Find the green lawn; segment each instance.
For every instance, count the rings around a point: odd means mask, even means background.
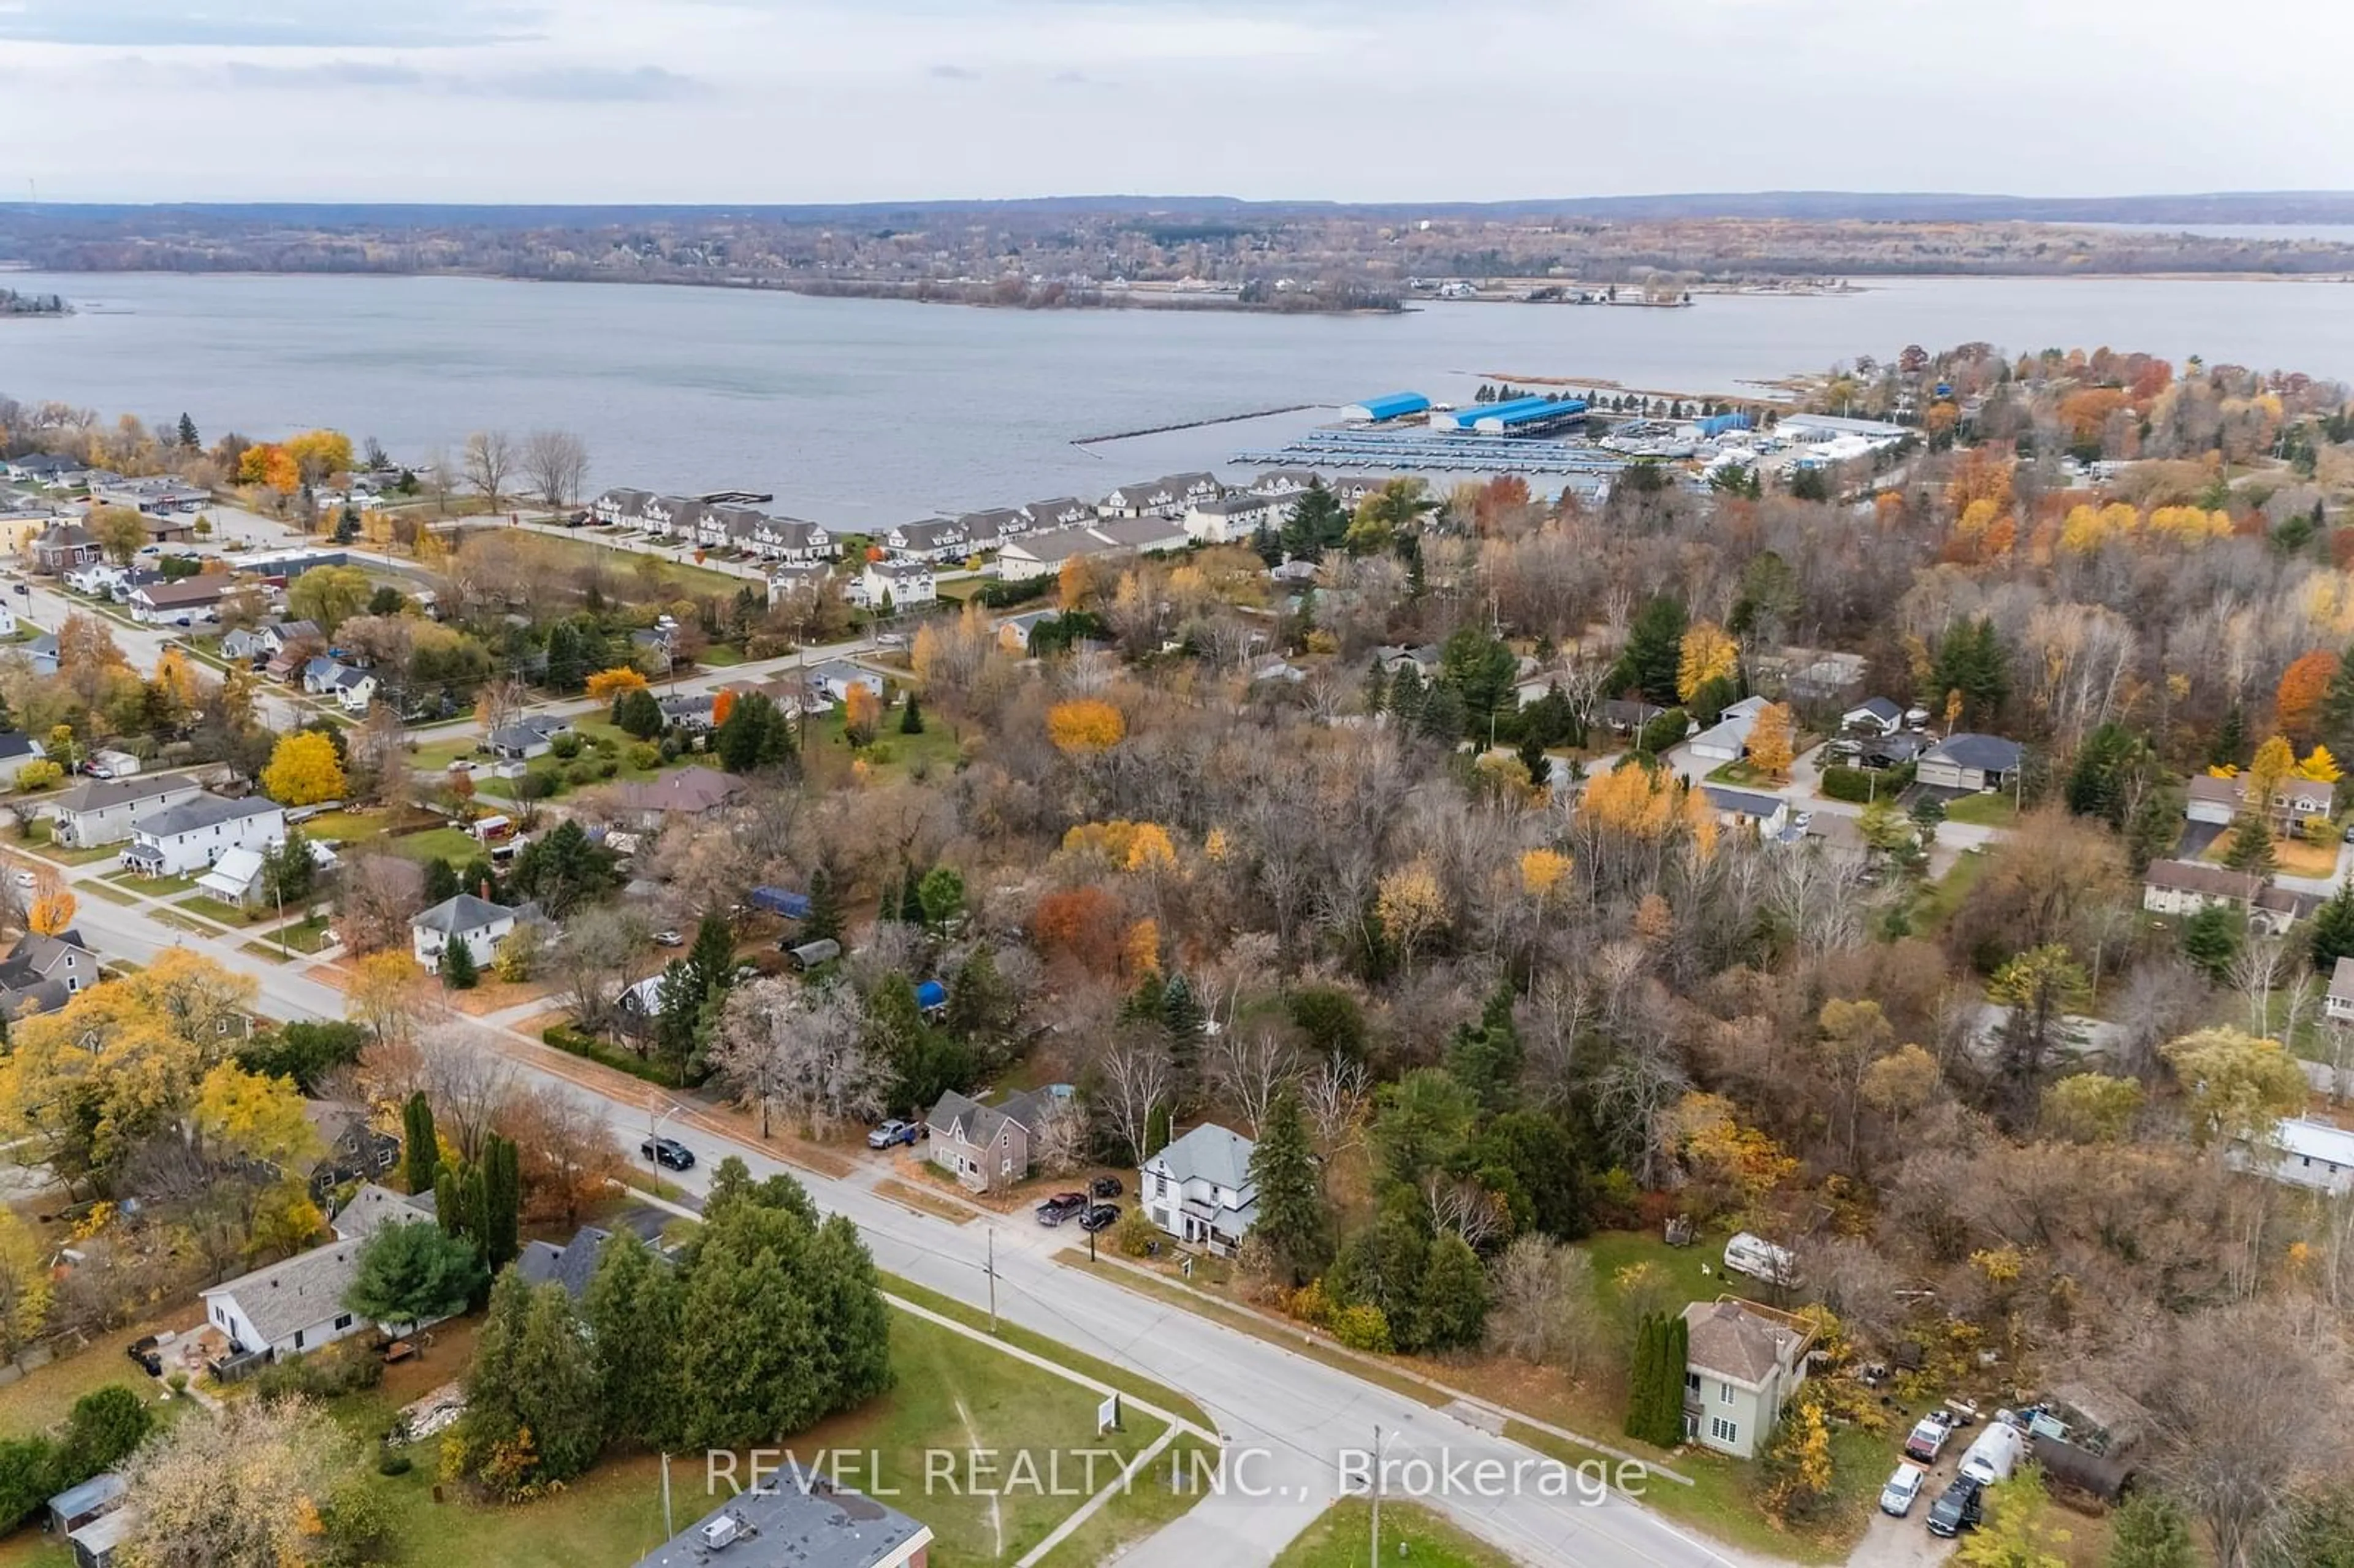
[[[746,656],[740,648],[731,644],[715,642],[710,644],[695,656],[695,663],[710,668],[731,668],[746,662]]]
[[[102,879],[136,893],[157,898],[168,898],[196,891],[196,877],[186,874],[162,877],[147,877],[127,868],[105,874]]]
[[[1433,1510],[1413,1503],[1388,1501],[1382,1510],[1382,1544],[1384,1560],[1392,1556],[1420,1568],[1513,1568],[1514,1559],[1462,1531]],[[1273,1568],[1361,1568],[1370,1550],[1370,1504],[1359,1499],[1344,1499],[1336,1502],[1277,1559]]]
[[[1044,1357],[1057,1364],[1154,1404],[1208,1431],[1216,1429],[1209,1416],[1186,1396],[1127,1370],[1101,1361],[1064,1343],[1000,1319],[996,1338],[1007,1344]],[[967,1326],[987,1330],[987,1313],[887,1272],[880,1277],[885,1292]]]
[[[51,842],[36,843],[20,841],[16,847],[22,852],[69,866],[78,867],[116,858],[122,847],[120,843],[82,848],[69,848]]]
[[[248,910],[205,894],[199,894],[175,900],[175,906],[233,928],[241,927],[250,923],[251,916]]]
[[[1089,1449],[1132,1457],[1158,1436],[1161,1424],[1131,1414],[1125,1432],[1096,1437],[1094,1394],[1008,1356],[993,1355],[950,1330],[896,1313],[891,1331],[896,1386],[864,1407],[797,1436],[783,1446],[806,1458],[824,1451],[858,1456],[840,1478],[855,1488],[897,1488],[891,1503],[930,1525],[938,1537],[930,1561],[939,1568],[978,1568],[1016,1561],[1080,1504],[1084,1498],[1027,1489],[1013,1477],[1014,1453],[1029,1454],[1041,1478],[1057,1462],[1063,1486],[1077,1491]],[[434,1568],[463,1563],[498,1563],[503,1568],[577,1568],[582,1564],[621,1564],[649,1552],[662,1541],[659,1462],[648,1455],[606,1461],[556,1496],[511,1509],[432,1499],[434,1464],[425,1452],[408,1476],[373,1478],[390,1508],[397,1547],[392,1563]],[[725,1499],[708,1492],[704,1467],[691,1457],[673,1460],[675,1522],[684,1529]],[[955,1496],[945,1484],[926,1488],[926,1449],[995,1450],[996,1475],[961,1470]],[[389,1402],[372,1394],[339,1401],[334,1413],[354,1433],[370,1440],[390,1422]],[[1110,1484],[1118,1467],[1108,1456],[1097,1461],[1097,1486]]]
[[[758,585],[743,576],[705,569],[674,558],[613,548],[596,539],[535,534],[529,536],[533,544],[545,549],[553,560],[573,567],[586,565],[592,557],[601,557],[605,569],[626,581],[632,591],[643,581],[642,563],[653,563],[661,593],[669,597],[706,597],[722,593],[731,596],[743,587]]]
[[[401,856],[421,862],[441,859],[459,866],[487,852],[472,835],[460,828],[450,826],[397,836],[387,841],[384,847]]]
[[[1951,917],[1986,868],[1988,856],[1984,853],[1962,853],[1940,880],[1925,885],[1917,895],[1909,922],[1915,935],[1930,936]]]
[[[122,888],[101,880],[87,880],[74,885],[78,895],[85,894],[97,896],[107,902],[127,906],[135,906],[141,902],[136,896]]]
[[[158,1328],[154,1325],[120,1330],[94,1340],[89,1348],[34,1371],[0,1390],[0,1436],[45,1430],[65,1419],[76,1399],[107,1385],[120,1383],[150,1397],[161,1391],[125,1358],[125,1348],[134,1340]]]
[[[897,706],[882,714],[876,739],[864,749],[851,748],[845,737],[846,709],[839,704],[825,717],[811,719],[807,740],[812,755],[822,752],[847,760],[863,760],[875,769],[912,769],[920,765],[936,775],[952,768],[960,757],[960,742],[945,719],[926,712],[924,732],[910,736],[898,731],[903,708]]]
[[[1149,1535],[1188,1511],[1205,1493],[1215,1467],[1215,1446],[1182,1433],[1113,1498],[1041,1560],[1041,1568],[1093,1568],[1109,1559],[1116,1550]]]
[[[1946,803],[1946,818],[1949,821],[1996,828],[2009,828],[2016,822],[2018,813],[2013,797],[2006,793],[1987,794],[1981,793],[1964,797]]]

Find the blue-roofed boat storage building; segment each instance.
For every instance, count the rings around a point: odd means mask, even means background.
[[[1442,429],[1483,434],[1530,435],[1553,430],[1584,419],[1589,408],[1583,398],[1559,398],[1533,396],[1498,403],[1478,405],[1441,416],[1437,421]]]
[[[1431,398],[1419,393],[1399,392],[1366,399],[1342,408],[1340,414],[1344,421],[1354,423],[1381,423],[1426,413],[1431,408]]]

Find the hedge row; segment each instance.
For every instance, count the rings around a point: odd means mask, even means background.
[[[551,1047],[666,1087],[680,1087],[678,1075],[663,1064],[617,1049],[599,1039],[557,1024],[543,1031],[543,1041]]]

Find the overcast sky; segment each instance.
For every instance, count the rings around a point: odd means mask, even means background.
[[[617,202],[787,202],[1125,193],[1408,201],[1800,188],[2083,194],[2354,187],[2354,142],[2344,136],[2342,63],[2354,50],[2354,8],[2338,0],[2275,0],[2235,10],[2182,0],[1535,0],[1473,5],[1327,0],[0,0],[0,102],[8,108],[0,196],[90,201],[263,199]]]

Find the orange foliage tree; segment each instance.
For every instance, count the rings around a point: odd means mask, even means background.
[[[863,683],[849,687],[844,707],[845,736],[854,747],[863,747],[874,739],[880,722],[880,701],[874,690]]]
[[[1119,710],[1111,704],[1096,698],[1079,698],[1057,704],[1049,710],[1046,720],[1049,736],[1059,749],[1068,754],[1087,754],[1106,750],[1120,742],[1125,736],[1125,720]]]
[[[724,688],[715,694],[711,722],[714,729],[726,722],[735,705],[737,693],[731,688]]]
[[[1089,885],[1048,893],[1040,899],[1032,917],[1032,932],[1042,950],[1067,955],[1097,973],[1112,973],[1121,962],[1121,916],[1119,902],[1102,889]]]
[[[2339,655],[2325,650],[2317,650],[2302,655],[2288,665],[2275,691],[2277,727],[2296,745],[2308,746],[2315,740],[2324,701],[2339,667]]]
[[[1748,740],[1749,759],[1754,768],[1774,779],[1787,779],[1792,767],[1794,748],[1792,714],[1787,706],[1777,703],[1767,705],[1756,714]]]
[[[37,872],[35,887],[27,910],[27,926],[31,932],[46,936],[55,936],[71,927],[78,907],[77,897],[55,870],[45,867]]]

